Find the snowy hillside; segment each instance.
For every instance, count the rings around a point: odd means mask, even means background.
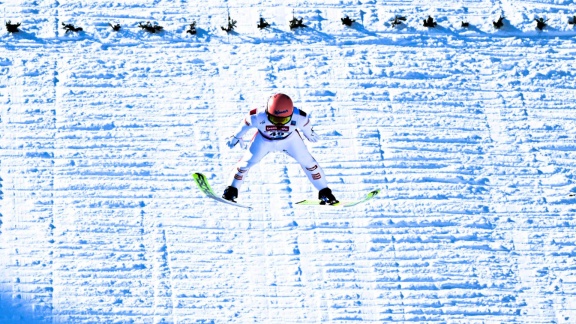
[[[4,21],[21,22],[20,33],[0,32],[0,323],[339,323],[348,321],[470,323],[576,323],[576,70],[576,29],[568,22],[576,13],[576,4],[572,0],[496,1],[268,1],[114,0],[0,0]],[[249,110],[262,105],[276,91],[292,96],[297,106],[310,114],[322,141],[306,145],[325,171],[337,199],[352,200],[375,188],[383,189],[376,199],[351,209],[295,206],[296,202],[318,195],[297,163],[281,153],[268,155],[247,177],[238,201],[254,208],[252,212],[220,204],[203,196],[192,181],[192,172],[205,172],[218,194],[228,185],[230,170],[243,153],[238,147],[230,151],[225,142]],[[137,26],[148,21],[165,27],[154,35]],[[310,27],[289,30],[292,13]],[[223,31],[229,13],[238,25],[230,35]],[[83,27],[83,33],[64,33],[62,23]],[[262,31],[255,27],[261,15],[273,26]],[[421,26],[429,14],[439,23],[435,29]],[[549,19],[543,32],[536,29],[535,18]],[[350,29],[340,22],[346,14],[357,21]],[[390,26],[396,14],[408,18],[400,26]],[[497,31],[492,22],[503,15],[505,26]],[[194,20],[199,34],[185,32]],[[108,23],[123,26],[115,33]]]

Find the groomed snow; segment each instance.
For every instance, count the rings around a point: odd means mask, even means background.
[[[567,22],[576,14],[575,1],[299,1],[83,0],[2,0],[0,4],[5,21],[22,22],[20,34],[0,33],[0,323],[342,323],[346,322],[533,323],[576,323],[576,113],[575,28]],[[243,152],[224,144],[243,116],[276,92],[288,93],[302,110],[309,112],[323,141],[307,145],[326,172],[331,187],[339,200],[353,200],[378,187],[383,190],[375,200],[351,209],[303,207],[294,203],[318,195],[296,162],[281,153],[268,155],[249,175],[238,200],[255,208],[251,212],[218,203],[203,196],[192,181],[191,173],[204,172],[218,193],[228,184],[230,171]],[[138,28],[138,23],[149,21],[164,26],[164,31],[153,35]],[[290,30],[288,24],[294,12],[310,28]],[[230,35],[221,30],[229,14],[238,26]],[[85,31],[65,34],[61,23],[71,23]],[[434,30],[421,26],[429,14],[439,22]],[[273,25],[265,31],[255,28],[260,15]],[[390,24],[395,15],[407,16],[407,22],[394,28]],[[548,27],[538,32],[534,18],[548,18]],[[341,24],[345,14],[358,21],[350,29]],[[185,33],[192,20],[197,22],[198,35]],[[497,31],[491,22],[505,16],[505,26]],[[121,23],[120,32],[113,32],[108,23]]]

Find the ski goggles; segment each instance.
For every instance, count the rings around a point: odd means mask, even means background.
[[[287,123],[291,121],[292,117],[292,115],[285,117],[280,117],[272,115],[267,112],[268,120],[272,123],[278,126],[287,124]]]

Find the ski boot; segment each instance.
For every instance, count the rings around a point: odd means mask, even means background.
[[[238,189],[232,186],[228,186],[224,191],[222,198],[235,203],[237,202],[233,199],[236,199],[238,196]]]
[[[320,204],[323,205],[333,205],[339,202],[332,193],[330,188],[327,187],[319,191],[319,200],[321,200]]]

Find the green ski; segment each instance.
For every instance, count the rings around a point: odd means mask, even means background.
[[[380,189],[377,189],[370,192],[363,198],[357,201],[341,201],[335,204],[331,205],[326,205],[328,206],[339,207],[351,207],[365,202],[371,199],[375,196],[380,192]],[[325,205],[319,200],[305,200],[301,201],[296,203],[296,204],[303,205]]]
[[[203,174],[199,173],[194,173],[193,176],[195,182],[201,191],[207,196],[217,201],[241,208],[245,208],[251,210],[252,207],[236,203],[222,198],[214,193],[214,192],[210,186],[207,179]]]

